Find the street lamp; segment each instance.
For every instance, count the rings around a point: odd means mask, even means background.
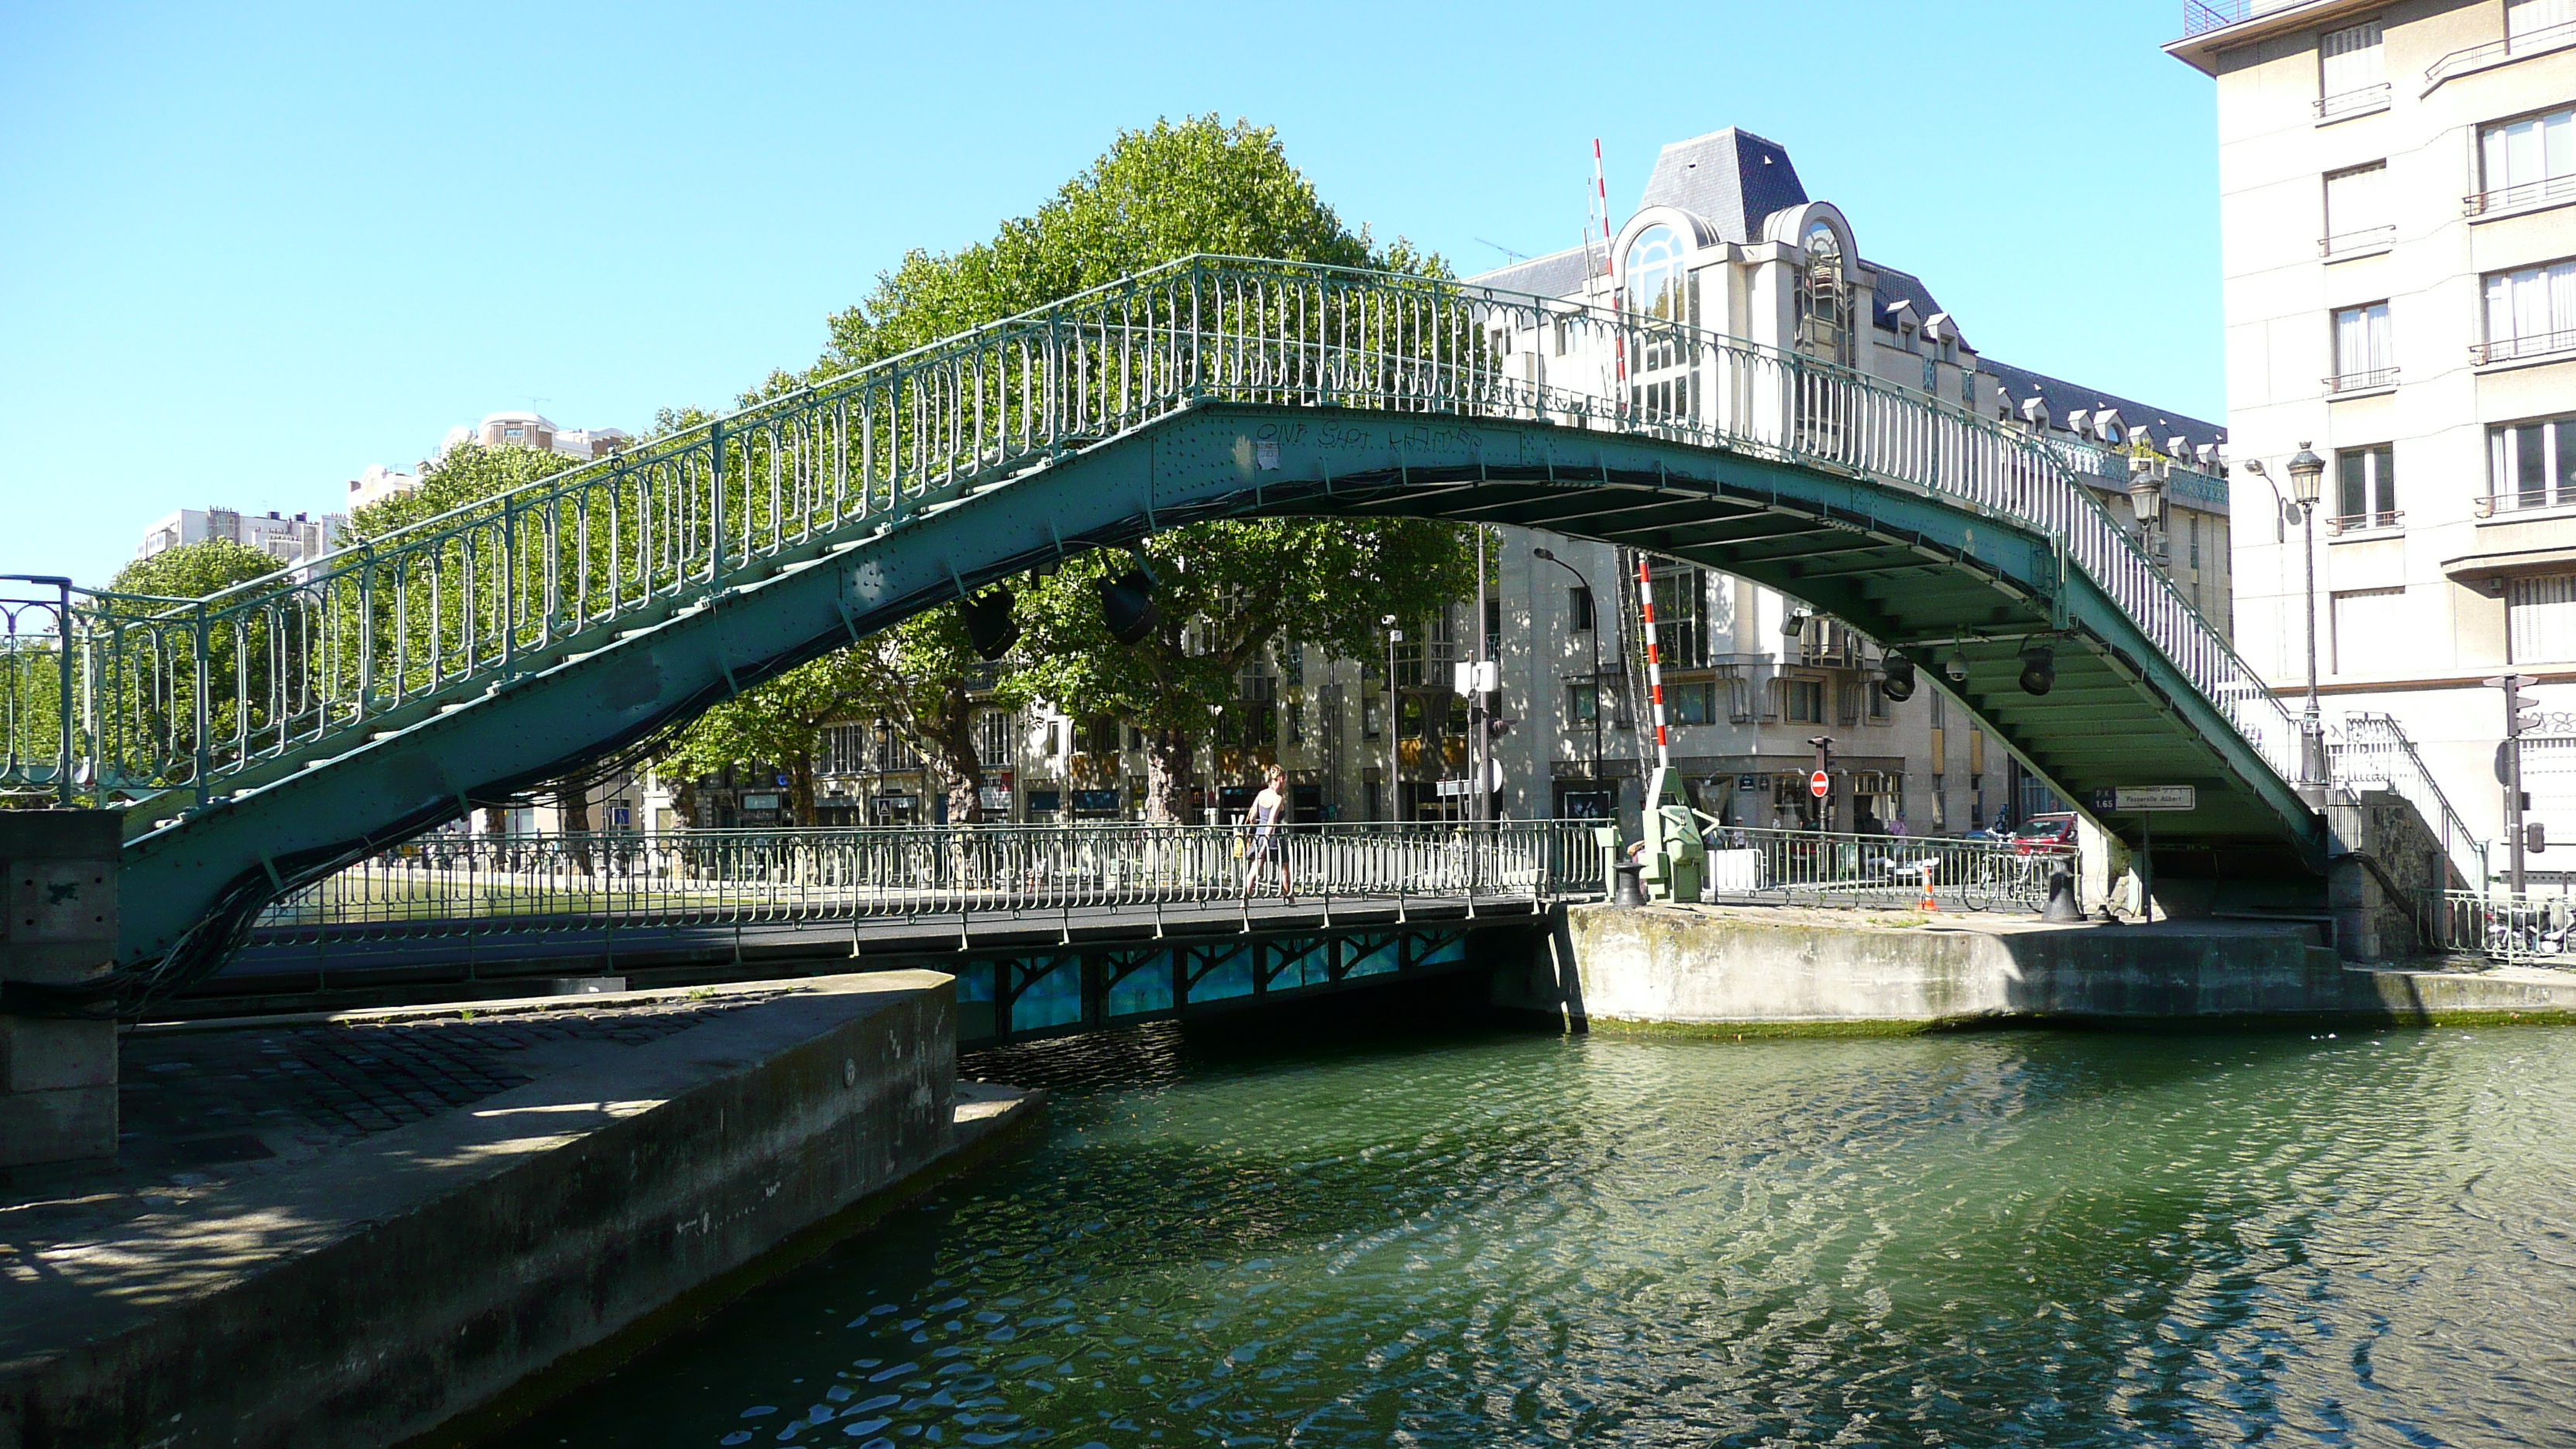
[[[1566,567],[1579,581],[1587,598],[1592,600],[1591,655],[1592,661],[1591,690],[1593,750],[1589,775],[1596,797],[1602,783],[1603,749],[1601,728],[1602,702],[1600,695],[1598,597],[1583,572],[1542,545],[1532,549],[1534,557]]]
[[[2286,466],[2292,481],[2292,494],[2301,514],[2305,568],[2305,591],[2307,680],[2305,709],[2301,720],[2302,748],[2300,795],[2314,808],[2322,808],[2325,801],[2321,712],[2318,695],[2314,515],[2321,493],[2321,480],[2327,464],[2305,440]]]
[[[1386,818],[1392,822],[1400,819],[1400,748],[1398,727],[1400,716],[1396,672],[1396,648],[1404,639],[1403,631],[1395,627],[1398,621],[1395,614],[1382,615],[1381,625],[1387,630],[1388,645],[1386,683],[1382,698],[1382,725],[1389,749],[1385,787]]]
[[[2160,564],[2164,561],[2160,533],[2165,477],[2160,461],[2144,455],[2134,455],[2129,459],[2130,477],[2127,490],[2139,530],[2141,549]]]

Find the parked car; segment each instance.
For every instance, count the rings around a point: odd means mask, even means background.
[[[2075,849],[2077,844],[2076,817],[2070,812],[2035,814],[2012,836],[2012,845],[2016,852],[2026,854]]]

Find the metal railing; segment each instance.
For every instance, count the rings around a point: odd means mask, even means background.
[[[426,836],[336,873],[271,905],[255,923],[257,938],[268,942],[480,935],[643,925],[762,925],[1046,915],[1279,901],[1282,865],[1295,900],[1320,905],[1447,900],[1548,902],[1601,895],[1603,859],[1589,823],[1565,821],[1300,825],[1279,826],[1266,852],[1240,827],[1104,823],[1063,825]]]
[[[2289,8],[2305,0],[2183,0],[2184,40],[2209,32],[2270,12]]]
[[[2447,890],[2440,893],[2440,910],[2435,922],[2437,949],[2483,956],[2507,964],[2576,968],[2576,942],[2570,939],[2576,928],[2576,901],[2564,895],[2517,898],[2475,890]]]
[[[2329,736],[2327,746],[2330,775],[2336,788],[2356,792],[2378,789],[2391,790],[2411,802],[2427,825],[2438,833],[2446,859],[2462,883],[2483,889],[2488,880],[2489,846],[2460,816],[2396,719],[2387,713],[2358,712],[2347,715]]]
[[[2082,878],[2075,849],[1977,838],[1914,837],[1725,826],[1707,831],[1707,898],[1722,901],[1765,901],[1805,905],[1918,907],[1927,894],[1944,910],[2038,909],[2046,903],[2049,875],[2061,867]]]
[[[2396,385],[2400,370],[2396,365],[2341,373],[2320,379],[2327,393],[2345,393]]]
[[[2561,22],[2524,31],[2504,39],[2446,53],[2426,69],[2421,94],[2428,95],[2449,78],[2511,59],[2576,45],[2576,22]]]
[[[2384,250],[2392,244],[2396,233],[2394,224],[2390,223],[2322,237],[2318,243],[2320,255],[2330,258],[2345,256],[2366,251]]]
[[[1461,419],[1517,420],[1667,439],[1914,489],[2029,529],[2062,550],[2286,779],[2295,774],[2296,728],[2288,712],[2073,473],[2027,431],[1847,368],[1597,306],[1438,280],[1309,265],[1205,257],[1183,260],[781,396],[193,601],[74,592],[75,750],[88,798],[117,804],[172,790],[190,807],[318,761],[675,612],[733,582],[901,523],[926,509],[1207,402],[1360,408]],[[1700,375],[1683,411],[1649,409],[1613,381],[1612,358],[1651,352]],[[1570,356],[1498,352],[1500,334],[1568,337]],[[34,723],[40,697],[23,691],[7,702]]]
[[[2468,194],[2463,197],[2463,214],[2473,217],[2515,208],[2576,197],[2576,172]]]
[[[2311,103],[2320,123],[2387,109],[2391,103],[2392,87],[2387,81],[2317,98]]]
[[[2470,345],[2471,361],[2475,365],[2527,358],[2576,350],[2576,328],[2493,339]]]

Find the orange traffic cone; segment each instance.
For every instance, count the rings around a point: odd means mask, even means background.
[[[1925,870],[1922,874],[1922,893],[1919,908],[1923,912],[1938,913],[1939,909],[1934,896],[1931,884],[1931,872]]]

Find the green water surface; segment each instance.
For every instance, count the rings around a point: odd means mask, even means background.
[[[1036,1144],[888,1220],[512,1434],[511,1445],[1301,1445],[2576,1445],[2576,1031],[2540,1028],[2186,1036],[2016,1032],[1884,1040],[1713,1042],[1487,1033],[1318,1047],[1217,1045],[1166,1027],[984,1058],[970,1065],[1057,1091]]]

